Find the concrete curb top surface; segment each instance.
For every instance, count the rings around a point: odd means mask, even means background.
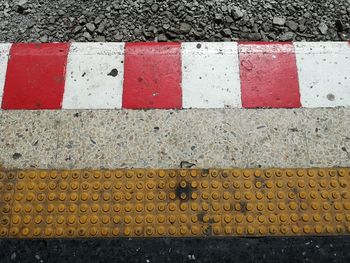
[[[350,107],[350,44],[346,42],[321,42],[269,43],[241,42],[202,43],[60,43],[38,44],[0,44],[0,93],[1,109],[7,110],[14,109],[136,109],[175,109],[198,108],[297,108]]]

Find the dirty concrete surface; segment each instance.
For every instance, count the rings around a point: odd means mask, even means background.
[[[51,169],[82,168],[179,168],[182,161],[192,163],[199,168],[217,167],[222,168],[242,167],[246,168],[269,167],[293,168],[298,167],[344,167],[350,165],[350,109],[341,108],[331,109],[232,109],[212,110],[196,109],[175,111],[171,110],[154,110],[140,111],[124,110],[120,111],[110,110],[92,111],[88,110],[74,111],[0,111],[0,162],[5,168],[47,168]]]

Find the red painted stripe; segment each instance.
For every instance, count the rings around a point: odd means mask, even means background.
[[[65,43],[52,43],[48,44],[13,44],[11,48],[4,91],[2,106],[3,109],[60,109],[62,103],[65,80],[65,73],[69,44]]]
[[[178,109],[182,108],[181,69],[181,47],[180,43],[127,43],[125,47],[124,85],[123,96],[123,108],[136,109],[148,109],[152,108],[163,109]]]
[[[239,43],[240,70],[242,97],[242,106],[245,108],[297,108],[301,107],[297,68],[294,48],[292,43]]]

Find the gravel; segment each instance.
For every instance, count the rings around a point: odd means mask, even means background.
[[[281,41],[342,41],[350,39],[350,0],[344,0],[244,0],[231,1],[227,0],[181,0],[77,0],[0,0],[0,42],[42,42],[65,41],[224,41],[246,40]]]

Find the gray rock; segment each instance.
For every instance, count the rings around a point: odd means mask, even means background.
[[[103,34],[104,30],[105,30],[106,24],[107,23],[103,22],[101,23],[100,23],[96,31],[98,34]]]
[[[97,25],[101,23],[102,22],[102,18],[100,17],[96,17],[95,21],[94,19],[94,24]]]
[[[274,17],[273,19],[273,23],[274,25],[283,26],[285,24],[286,20],[284,17]]]
[[[31,20],[29,21],[28,21],[27,25],[27,29],[31,29],[35,24],[35,22]]]
[[[28,0],[20,0],[17,2],[17,6],[21,9],[24,10],[28,8]]]
[[[96,28],[94,24],[92,23],[87,23],[85,26],[87,30],[91,33],[93,33],[94,32]]]
[[[226,5],[222,5],[221,8],[221,9],[224,13],[228,11],[228,7]]]
[[[282,41],[290,41],[294,39],[295,35],[295,33],[293,32],[287,32],[279,36],[279,40]]]
[[[168,41],[168,40],[165,34],[161,34],[157,36],[159,42],[164,42]]]
[[[226,28],[222,30],[223,37],[224,36],[230,37],[232,35],[232,31],[228,28]]]
[[[304,25],[299,25],[298,29],[300,32],[304,32],[306,30],[306,26]]]
[[[80,26],[76,26],[73,30],[74,35],[75,34],[81,31],[83,27],[79,25]]]
[[[134,34],[137,38],[138,37],[142,36],[142,30],[138,28],[135,28],[134,30]]]
[[[326,35],[328,31],[328,26],[323,22],[321,22],[318,27],[319,31],[324,35]]]
[[[192,28],[191,25],[190,25],[186,23],[181,23],[180,28],[180,30],[181,32],[186,34],[190,32]]]
[[[299,24],[293,21],[287,21],[285,24],[287,27],[293,31],[296,31],[297,30],[299,25],[297,25]]]
[[[40,40],[41,43],[45,43],[48,42],[48,37],[49,36],[45,35],[41,37]]]
[[[225,19],[225,22],[230,24],[234,22],[234,20],[229,16],[225,16],[224,21]]]
[[[159,8],[160,7],[156,4],[152,4],[151,9],[153,12],[157,12]]]
[[[123,41],[123,36],[119,34],[118,34],[116,35],[115,35],[113,40],[118,42]]]
[[[83,37],[87,40],[91,40],[92,37],[91,36],[89,32],[84,32]]]
[[[232,14],[233,19],[238,20],[242,18],[243,18],[244,14],[240,9],[239,7],[234,7],[231,14]]]
[[[107,39],[103,36],[99,36],[101,35],[95,37],[95,39],[96,42],[105,42],[106,40]]]
[[[223,19],[223,15],[220,13],[215,13],[215,16],[214,17],[216,22],[221,22]]]
[[[254,41],[258,41],[262,39],[262,37],[260,33],[241,33],[240,35],[242,39]]]

